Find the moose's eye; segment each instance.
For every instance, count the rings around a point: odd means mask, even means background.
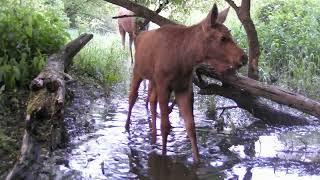
[[[221,42],[227,42],[228,41],[228,37],[224,36],[221,37]]]

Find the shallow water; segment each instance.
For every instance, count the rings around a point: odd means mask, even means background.
[[[187,137],[183,122],[176,107],[170,115],[170,120],[173,127],[168,137],[168,151],[167,156],[161,156],[161,141],[159,119],[157,123],[158,130],[157,137],[157,143],[155,147],[151,146],[150,116],[144,100],[146,93],[142,85],[139,91],[139,97],[133,109],[131,131],[129,135],[124,128],[127,112],[127,89],[120,85],[112,95],[108,98],[101,96],[90,102],[85,103],[86,113],[80,111],[72,113],[72,117],[67,112],[66,120],[70,122],[70,118],[86,119],[84,131],[75,126],[69,126],[71,137],[70,147],[66,153],[67,165],[60,165],[59,169],[64,175],[57,179],[160,179],[168,180],[195,179],[320,179],[320,127],[318,123],[308,126],[280,127],[270,127],[261,123],[244,111],[237,108],[227,110],[220,116],[221,110],[213,111],[216,107],[236,105],[233,102],[220,97],[216,98],[196,95],[194,112],[195,116],[198,144],[202,161],[201,165],[193,165],[191,146]],[[71,103],[71,107],[80,105],[76,103]]]

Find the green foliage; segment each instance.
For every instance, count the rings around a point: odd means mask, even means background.
[[[312,96],[318,96],[320,87],[319,81],[320,79],[320,27],[320,7],[316,0],[298,0],[276,1],[261,1],[253,13],[254,22],[258,33],[261,49],[260,64],[260,76],[264,80],[272,81],[279,79],[281,83],[301,93],[307,93]],[[232,31],[235,37],[237,37],[242,47],[247,47],[246,36],[244,31],[240,25],[232,24]]]
[[[216,0],[212,1],[194,0],[187,0],[189,1],[181,0],[136,0],[134,1],[153,10],[155,10],[159,7],[160,3],[162,4],[166,2],[169,2],[162,11],[161,13],[164,12],[164,14],[168,14],[168,18],[179,23],[189,25],[199,21],[199,20],[203,18],[203,16],[198,16],[200,15],[207,14],[212,7],[214,3],[221,4],[222,4],[223,1]]]
[[[67,0],[63,0],[64,4],[64,10],[70,20],[70,24],[71,28],[78,29],[82,31],[88,30],[97,32],[102,33],[113,31],[117,31],[117,20],[110,18],[117,15],[119,6],[114,5],[105,1],[97,0],[75,0],[71,1]],[[213,1],[191,0],[186,1],[184,0],[169,0],[168,3],[162,11],[166,14],[168,14],[169,18],[173,20],[184,24],[189,23],[190,20],[185,18],[190,16],[191,12],[196,9],[202,11],[200,10],[205,10],[206,14],[213,4]],[[160,3],[163,3],[168,0],[134,0],[134,2],[138,3],[153,10],[155,10],[159,7]],[[218,3],[220,1],[216,0]]]
[[[0,87],[4,83],[7,89],[11,89],[16,87],[16,85],[25,85],[31,77],[38,73],[42,68],[45,62],[46,56],[58,50],[68,39],[68,35],[65,29],[68,24],[60,18],[58,11],[54,8],[47,7],[42,9],[38,7],[30,1],[26,1],[22,4],[12,0],[6,0],[0,8],[0,69]]]
[[[74,63],[75,68],[84,73],[90,76],[95,78],[104,84],[108,86],[113,85],[113,84],[121,81],[127,75],[128,63],[130,62],[127,58],[128,56],[123,49],[121,45],[119,37],[114,35],[112,32],[108,34],[101,35],[99,34],[95,34],[94,37],[75,58]]]
[[[111,31],[116,31],[116,21],[110,17],[117,15],[118,6],[99,0],[75,0],[71,1],[67,0],[63,0],[64,4],[64,10],[70,20],[70,28],[80,29],[82,31],[88,30],[103,33]]]
[[[175,0],[173,1],[172,1],[169,8],[168,8],[170,13],[169,18],[173,20],[186,25],[190,25],[195,23],[200,21],[198,20],[202,20],[205,16],[202,15],[207,15],[208,13],[211,9],[214,3],[222,4],[221,3],[220,1],[213,1],[193,0],[186,1],[180,0]]]

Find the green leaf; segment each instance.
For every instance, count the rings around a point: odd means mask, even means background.
[[[13,73],[15,80],[20,80],[21,78],[21,73],[18,67],[16,66],[11,67],[13,68]]]
[[[27,16],[26,19],[27,17],[27,21],[26,32],[29,38],[32,38],[33,26],[33,22],[32,24],[33,21],[32,16]]]

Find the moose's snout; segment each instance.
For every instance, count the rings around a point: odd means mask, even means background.
[[[248,60],[248,58],[246,54],[243,54],[241,57],[240,63],[241,62],[242,62],[241,66],[243,66],[247,64]]]
[[[224,73],[225,75],[232,74],[233,74],[239,69],[243,66],[247,64],[248,60],[248,58],[246,54],[243,54],[235,64],[227,67]]]
[[[238,69],[247,64],[248,60],[248,58],[246,54],[243,54],[240,58],[238,62],[234,68],[237,69]]]

